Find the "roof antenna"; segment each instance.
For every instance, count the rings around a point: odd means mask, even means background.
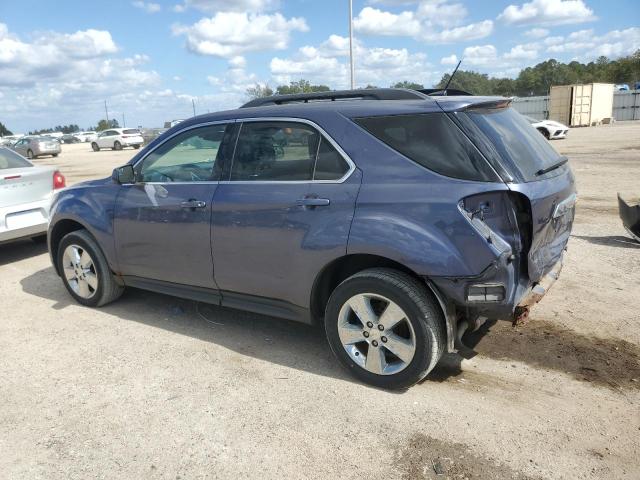
[[[460,59],[452,74],[450,76],[443,90],[443,95],[446,96],[447,94],[447,90],[460,65],[462,61],[462,59]]]

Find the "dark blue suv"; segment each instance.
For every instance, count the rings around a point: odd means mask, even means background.
[[[456,338],[483,319],[523,317],[557,278],[574,216],[575,186],[568,164],[504,97],[432,96],[418,91],[379,89],[276,97],[254,100],[240,109],[194,117],[168,130],[107,179],[85,182],[60,192],[53,202],[48,239],[51,258],[69,293],[83,305],[98,307],[114,300],[129,286],[308,323],[322,322],[330,345],[340,362],[362,381],[387,388],[404,388],[423,378],[446,352],[455,351]]]

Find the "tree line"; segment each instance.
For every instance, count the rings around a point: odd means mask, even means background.
[[[449,87],[466,91],[476,95],[525,96],[548,95],[551,85],[561,85],[599,82],[603,83],[626,84],[633,88],[635,82],[640,81],[640,49],[633,54],[613,61],[604,56],[586,64],[575,61],[564,63],[551,59],[523,69],[515,79],[504,77],[490,77],[489,75],[467,70],[458,70]],[[280,85],[273,89],[267,85],[257,85],[246,90],[247,96],[251,99],[275,95],[320,92],[332,90],[326,85],[314,85],[306,80],[298,80],[286,85]],[[421,83],[408,80],[389,85],[393,88],[421,89],[426,87]],[[450,74],[446,73],[434,88],[443,88],[449,80]],[[364,88],[379,88],[374,85],[368,85]]]

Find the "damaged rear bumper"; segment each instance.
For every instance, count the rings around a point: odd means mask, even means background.
[[[563,266],[563,258],[561,258],[552,268],[548,273],[544,275],[538,283],[532,286],[530,290],[523,296],[517,306],[517,308],[529,308],[536,304],[544,297],[551,287],[558,279]]]

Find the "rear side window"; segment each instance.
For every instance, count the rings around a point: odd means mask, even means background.
[[[0,148],[0,170],[7,169],[15,168],[32,167],[33,165],[16,153],[10,150],[4,148]]]
[[[374,136],[395,150],[422,166],[440,174],[450,177],[476,181],[499,181],[496,175],[481,154],[454,123],[445,114],[434,113],[430,114],[418,114],[368,117],[356,119],[356,122]]]
[[[123,134],[127,134],[129,135],[136,134],[140,134],[139,130],[135,129],[125,129],[123,132]]]
[[[319,133],[309,125],[290,122],[247,122],[242,124],[235,151],[230,180],[235,181],[298,181],[311,180],[320,137]]]

